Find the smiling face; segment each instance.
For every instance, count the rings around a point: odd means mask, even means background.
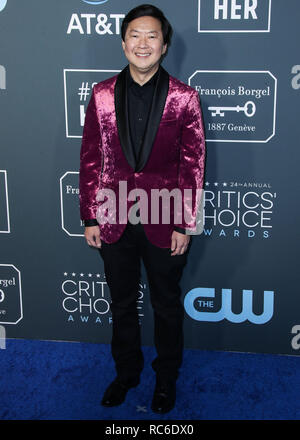
[[[158,69],[161,57],[167,51],[167,44],[164,44],[161,23],[158,19],[150,16],[143,16],[131,21],[128,25],[125,36],[125,42],[122,40],[122,45],[125,55],[129,62],[130,67],[132,74],[154,74]]]

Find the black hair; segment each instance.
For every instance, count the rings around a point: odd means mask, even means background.
[[[149,16],[153,17],[157,19],[161,22],[164,44],[171,45],[171,39],[173,31],[171,26],[169,22],[162,11],[158,8],[150,4],[144,4],[139,6],[138,6],[133,9],[129,11],[123,20],[121,28],[121,32],[122,40],[125,41],[125,36],[129,23],[135,19],[141,17],[145,16]]]

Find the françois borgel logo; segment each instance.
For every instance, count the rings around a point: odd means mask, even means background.
[[[276,121],[277,80],[271,72],[267,71],[217,71],[197,70],[189,77],[189,84],[198,91],[202,104],[206,128],[207,142],[243,142],[266,143],[275,135]]]
[[[198,0],[198,32],[270,32],[271,12],[271,0]]]
[[[81,138],[84,124],[86,108],[89,102],[91,95],[93,86],[99,82],[104,80],[120,72],[119,70],[97,70],[75,69],[64,69],[64,87],[65,109],[65,115],[66,137],[69,138]]]
[[[242,290],[242,310],[239,314],[232,311],[232,306],[234,294],[232,294],[232,289],[221,289],[221,304],[215,305],[216,295],[214,288],[204,288],[194,288],[186,294],[184,301],[185,312],[193,319],[198,321],[217,322],[221,321],[225,319],[233,323],[240,323],[248,321],[254,324],[264,324],[272,319],[274,311],[274,291],[263,291],[263,310],[261,314],[257,314],[252,311],[255,306],[255,297],[259,296],[259,294],[254,294],[252,290]],[[219,297],[216,302],[220,303]]]
[[[10,264],[0,264],[0,324],[17,324],[23,317],[22,297],[21,282],[21,273],[14,265]]]
[[[9,212],[8,193],[7,178],[7,174],[6,170],[0,170],[0,233],[10,233],[10,223]]]

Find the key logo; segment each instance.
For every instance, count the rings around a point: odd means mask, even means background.
[[[270,71],[209,71],[197,70],[188,80],[189,84],[197,90],[200,96],[204,115],[204,119],[206,126],[207,142],[243,142],[266,143],[275,135],[276,121],[277,79]]]
[[[234,111],[238,112],[242,111],[247,117],[251,117],[255,115],[256,109],[255,103],[252,101],[247,101],[243,107],[238,105],[234,107],[214,107],[212,106],[208,107],[208,110],[211,111],[211,116],[215,117],[215,116],[219,115],[220,117],[224,117],[226,111]]]
[[[254,324],[264,324],[272,319],[274,308],[274,291],[264,291],[264,301],[263,312],[259,315],[253,313],[253,290],[243,290],[242,312],[238,314],[232,312],[232,289],[222,289],[222,302],[221,307],[218,312],[208,311],[200,311],[199,308],[210,309],[214,308],[215,288],[196,288],[188,292],[184,300],[184,306],[187,313],[191,318],[198,321],[219,322],[225,319],[233,323],[240,323],[248,321]]]
[[[270,32],[271,14],[271,0],[198,0],[198,32],[266,32]]]

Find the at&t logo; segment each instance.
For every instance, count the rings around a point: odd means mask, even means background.
[[[101,35],[119,35],[121,27],[121,21],[125,16],[125,14],[112,13],[108,14],[102,13],[97,14],[95,13],[84,13],[80,14],[76,13],[73,13],[70,20],[68,25],[67,34],[75,33],[79,33],[83,35],[90,35],[94,33]],[[87,4],[96,6],[98,5],[102,5],[108,2],[108,0],[82,0],[82,2]]]
[[[121,19],[126,16],[123,14],[112,14],[108,15],[103,13],[97,15],[95,14],[78,14],[74,13],[71,17],[67,31],[67,34],[70,34],[75,31],[83,35],[85,34],[89,35],[95,32],[96,34],[101,35],[109,34],[110,35],[120,35],[121,23]]]
[[[233,323],[241,323],[247,320],[254,324],[263,324],[271,320],[274,310],[274,291],[264,291],[263,312],[259,315],[253,313],[253,290],[243,290],[242,311],[238,314],[232,312],[232,289],[222,289],[222,295],[221,308],[217,312],[197,310],[195,306],[197,304],[198,308],[212,309],[214,306],[214,302],[212,298],[215,298],[215,288],[195,288],[188,292],[184,300],[184,306],[187,314],[192,318],[199,321],[218,322],[226,319]]]

